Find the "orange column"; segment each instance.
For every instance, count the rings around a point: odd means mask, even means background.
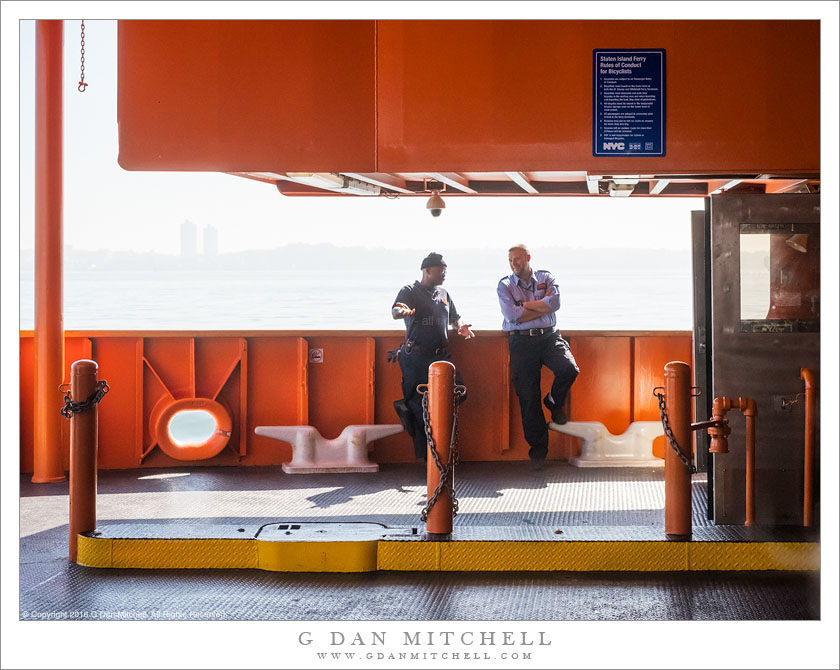
[[[666,442],[665,455],[665,531],[668,536],[682,537],[691,536],[692,531],[691,516],[691,479],[689,470],[674,451],[670,444]],[[691,425],[690,366],[682,362],[668,362],[665,367],[665,394],[668,420],[675,439],[684,456],[690,460],[692,456],[691,445]]]
[[[438,361],[431,364],[429,370],[428,397],[430,427],[437,451],[439,461],[444,468],[449,463],[454,411],[455,366],[447,361]],[[449,488],[445,485],[440,492],[435,503],[429,510],[426,524],[428,536],[445,536],[451,534],[453,525],[453,502]],[[441,474],[436,465],[433,457],[430,452],[427,456],[427,501],[431,499],[441,480]],[[454,481],[454,472],[451,472],[449,482]]]
[[[61,449],[61,426],[59,385],[63,382],[64,335],[63,330],[63,239],[62,220],[63,104],[62,91],[63,23],[59,20],[38,20],[36,24],[36,111],[35,258],[35,413],[33,482],[62,481],[64,477]]]
[[[78,533],[96,530],[97,460],[98,428],[98,405],[94,405],[86,410],[72,415],[70,432],[69,529],[69,559],[75,563],[77,556]],[[78,360],[71,367],[71,399],[75,402],[83,402],[96,392],[98,364],[91,360]]]

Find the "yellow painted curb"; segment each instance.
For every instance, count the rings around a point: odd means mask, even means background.
[[[286,572],[371,572],[377,570],[377,541],[318,542],[277,542],[257,540],[258,567],[264,570]]]
[[[113,538],[91,537],[79,534],[78,540],[77,563],[83,566],[105,568],[178,569],[200,569],[255,568],[270,571],[293,572],[368,572],[377,570],[377,541],[337,542],[288,542],[262,541],[251,538],[234,539],[224,538],[213,539],[201,538],[178,539],[168,538]]]
[[[788,571],[819,570],[820,544],[804,542],[726,542],[604,541],[393,541],[389,540],[288,542],[266,541],[250,538],[131,539],[94,537],[78,535],[77,563],[86,567],[162,569],[203,569],[248,568],[282,572],[369,572],[378,571],[645,571],[668,572],[674,571],[779,570]]]
[[[801,542],[723,542],[609,541],[481,541],[413,542],[384,540],[379,543],[379,570],[406,571],[621,571],[645,572],[748,570],[819,570],[820,544]]]

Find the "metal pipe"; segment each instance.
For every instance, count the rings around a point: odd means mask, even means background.
[[[712,453],[729,453],[728,436],[732,432],[725,415],[731,408],[730,399],[725,397],[716,397],[713,402],[713,415],[711,419],[714,425],[708,428],[708,433],[711,439],[709,451]]]
[[[75,562],[77,557],[78,534],[95,530],[96,524],[97,464],[98,424],[98,403],[85,410],[71,415],[70,423],[69,534],[69,560]],[[71,366],[71,399],[75,402],[81,402],[91,397],[97,389],[98,364],[91,360],[78,360]]]
[[[63,330],[63,231],[62,212],[63,190],[63,101],[62,92],[63,22],[59,20],[37,20],[36,25],[36,108],[35,207],[35,317],[34,339],[35,359],[35,408],[33,482],[51,482],[64,480],[58,388],[63,381],[64,335]]]
[[[665,533],[676,538],[690,537],[692,532],[691,507],[691,477],[689,469],[670,446],[666,445],[665,454]],[[684,362],[672,361],[665,365],[665,393],[668,421],[678,446],[685,457],[692,459],[691,420],[690,367]]]
[[[724,396],[715,398],[713,402],[713,409],[712,426],[708,428],[708,432],[711,437],[710,453],[728,453],[728,436],[731,432],[726,414],[730,409],[740,409],[744,415],[746,424],[745,467],[746,472],[745,477],[745,525],[749,526],[755,523],[755,496],[754,492],[755,472],[755,418],[757,414],[757,406],[754,399],[746,397],[739,397],[736,401]],[[695,424],[698,428],[708,422],[702,424]]]
[[[810,527],[813,523],[813,498],[814,458],[816,435],[816,415],[814,370],[809,368],[801,368],[801,377],[805,384],[805,443],[804,466],[804,492],[803,515],[803,526]]]
[[[431,431],[436,447],[439,461],[444,467],[449,463],[454,413],[455,366],[447,361],[438,361],[431,364],[429,368],[428,396],[429,416]],[[448,486],[444,486],[439,492],[437,499],[429,510],[426,522],[427,534],[430,538],[443,538],[450,535],[453,527],[453,503],[451,494]],[[427,500],[431,500],[441,480],[441,474],[436,465],[431,453],[427,453]],[[454,471],[450,476],[454,479]]]
[[[739,397],[738,406],[742,411],[745,417],[746,443],[746,490],[745,494],[746,500],[745,525],[750,526],[755,524],[755,419],[757,412],[755,400],[751,398]]]

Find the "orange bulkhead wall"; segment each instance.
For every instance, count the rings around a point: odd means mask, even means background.
[[[820,21],[725,20],[533,21],[152,21],[120,20],[118,30],[118,78],[119,164],[129,170],[369,172],[494,171],[501,169],[587,171],[594,174],[761,173],[820,172]],[[666,153],[663,157],[592,157],[593,52],[594,48],[665,49]]]
[[[99,410],[99,469],[214,465],[239,466],[279,465],[292,459],[290,445],[253,434],[257,425],[314,425],[325,438],[335,438],[347,424],[397,424],[393,402],[401,397],[399,366],[386,362],[387,350],[396,347],[405,336],[399,331],[346,331],[307,333],[284,331],[207,332],[181,331],[68,332],[66,336],[67,370],[74,359],[93,359],[99,366],[99,379],[107,381],[111,390]],[[621,434],[632,421],[659,420],[658,406],[650,390],[662,384],[665,362],[692,357],[690,332],[620,332],[570,331],[566,333],[581,371],[570,395],[571,421],[601,421],[613,434]],[[453,358],[470,393],[459,411],[459,450],[461,461],[527,460],[528,446],[523,436],[516,396],[511,383],[507,339],[503,332],[483,331],[472,341],[452,341]],[[163,401],[190,406],[193,397],[220,403],[231,420],[229,441],[216,456],[196,462],[170,458],[156,439],[162,429],[155,409]],[[20,353],[21,435],[21,472],[33,472],[33,333],[22,332]],[[403,433],[375,441],[370,458],[376,463],[414,462],[410,438]],[[567,459],[580,454],[580,440],[550,430],[549,459]],[[69,461],[69,430],[65,429],[62,442],[64,468]],[[308,358],[311,349],[321,349],[320,363]],[[661,437],[653,446],[654,455],[663,456]],[[550,372],[543,377],[544,393],[551,387]],[[55,412],[62,406],[61,393],[55,391]]]

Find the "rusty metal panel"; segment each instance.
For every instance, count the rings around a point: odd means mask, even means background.
[[[468,341],[453,333],[451,343],[452,361],[462,376],[468,393],[467,398],[459,410],[459,451],[462,460],[494,460],[500,458],[527,458],[527,452],[514,456],[509,449],[509,439],[510,421],[508,395],[510,391],[507,384],[509,354],[506,337],[484,337],[480,335]],[[518,410],[514,420],[519,421]]]
[[[19,397],[20,453],[20,472],[33,472],[34,466],[34,414],[35,410],[34,395],[34,338],[30,336],[21,336],[20,341]]]
[[[140,465],[139,452],[144,430],[142,424],[142,337],[104,337],[94,339],[93,355],[99,366],[99,379],[108,381],[110,390],[101,403],[99,414],[99,436],[98,469],[132,468]]]
[[[309,421],[307,413],[307,344],[303,337],[255,337],[248,339],[249,372],[247,381],[248,415],[247,419],[248,453],[244,465],[275,465],[292,459],[292,448],[285,443],[255,435],[253,430],[260,425],[306,425]]]
[[[290,21],[202,20],[154,21],[121,20],[118,24],[118,86],[119,164],[129,170],[248,171],[375,171],[375,120],[374,21]]]
[[[315,337],[307,338],[310,353],[308,368],[309,400],[309,425],[315,426],[326,439],[336,438],[347,425],[372,423],[373,391],[370,385],[374,363],[367,338],[358,336],[342,336],[338,337]],[[320,352],[320,359],[315,358],[314,352]]]
[[[614,434],[622,434],[631,423],[632,373],[630,356],[631,350],[631,337],[569,337],[569,343],[579,367],[580,373],[570,392],[570,421],[600,421]]]
[[[401,334],[392,336],[377,337],[375,343],[375,397],[374,422],[381,424],[398,423],[399,420],[393,406],[393,402],[402,398],[400,366],[397,362],[387,363],[387,351],[398,347],[405,339]],[[412,441],[405,432],[374,441],[371,453],[371,460],[378,463],[405,462],[414,462]]]
[[[804,407],[801,401],[786,411],[781,408],[778,397],[794,397],[805,390],[799,371],[804,366],[820,371],[820,332],[741,332],[740,233],[742,224],[818,224],[820,219],[820,195],[801,194],[762,196],[732,194],[711,197],[712,235],[712,328],[713,333],[712,378],[712,396],[749,397],[756,399],[758,410],[756,421],[755,501],[757,524],[797,524],[802,522],[802,491],[804,448]],[[745,516],[745,442],[744,418],[738,411],[728,414],[732,432],[729,438],[729,454],[713,454],[714,480],[714,519],[716,523],[743,523]]]
[[[670,361],[681,361],[691,365],[692,359],[691,338],[685,337],[650,336],[645,338],[633,337],[633,376],[632,421],[659,421],[661,417],[657,399],[653,394],[653,388],[664,386],[664,366]],[[653,454],[659,458],[664,458],[665,440],[664,435],[653,440]]]

